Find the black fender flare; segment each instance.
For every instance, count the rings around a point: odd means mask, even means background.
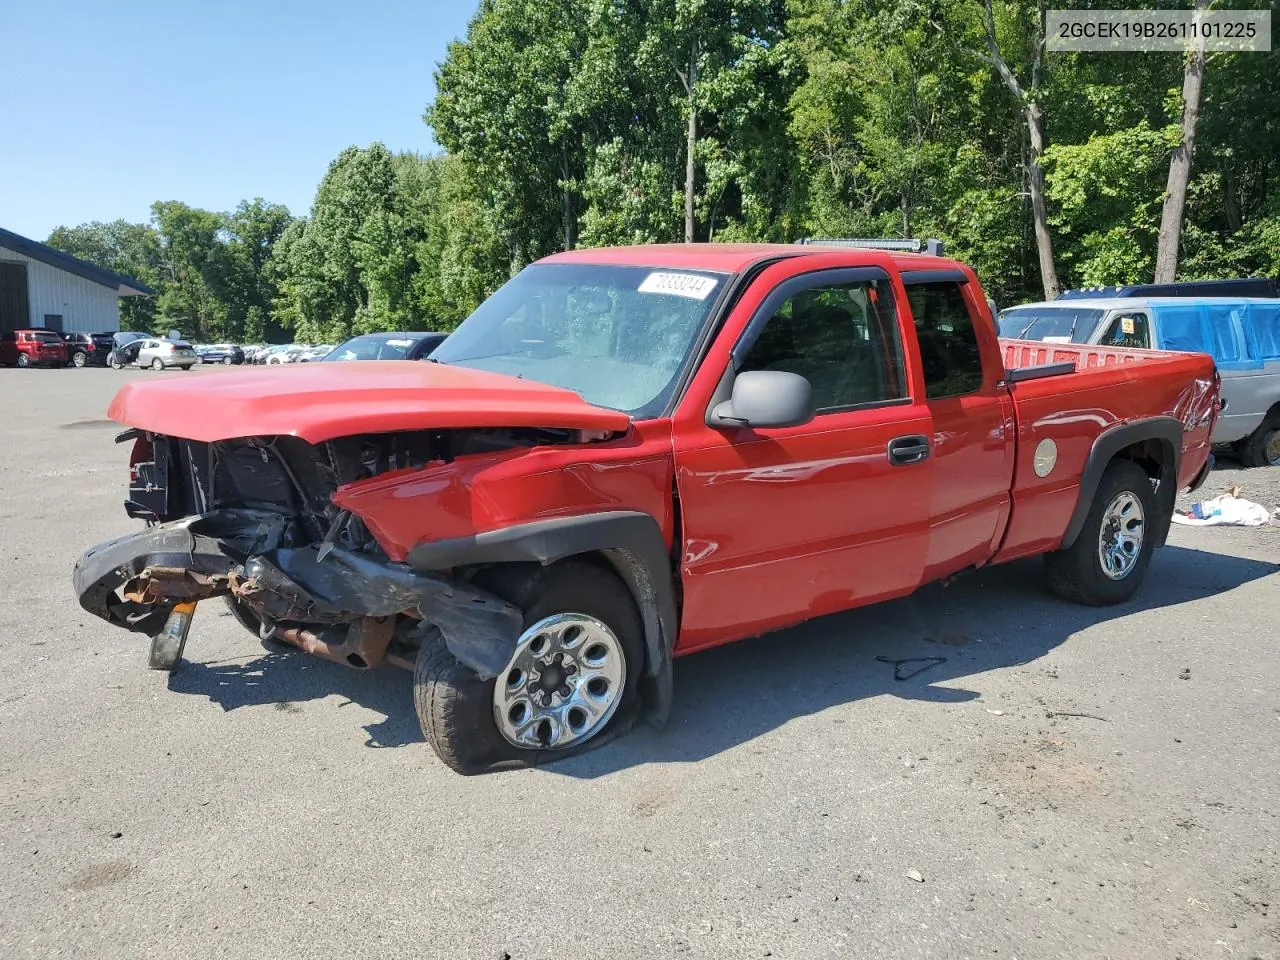
[[[669,715],[673,691],[672,654],[678,631],[678,618],[669,548],[656,520],[650,514],[634,511],[609,511],[529,522],[460,538],[421,542],[410,550],[405,561],[415,569],[434,572],[475,565],[536,562],[544,566],[579,554],[598,553],[605,557],[630,590],[644,623],[646,659],[643,687],[645,719],[656,726],[664,726]]]
[[[1060,549],[1068,549],[1076,542],[1091,507],[1103,474],[1118,453],[1129,446],[1153,440],[1159,442],[1162,452],[1157,501],[1161,514],[1157,530],[1156,546],[1164,546],[1177,495],[1177,485],[1182,447],[1183,426],[1174,417],[1155,417],[1110,427],[1095,439],[1081,476],[1077,502],[1067,527]]]

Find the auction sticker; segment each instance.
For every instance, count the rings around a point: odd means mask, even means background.
[[[706,299],[720,282],[715,278],[700,275],[666,272],[655,272],[648,275],[637,289],[641,293],[674,295],[701,301]]]

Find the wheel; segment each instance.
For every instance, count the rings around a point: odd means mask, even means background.
[[[476,582],[525,610],[524,629],[503,675],[485,681],[452,656],[438,634],[420,650],[414,670],[415,706],[424,735],[442,761],[458,773],[473,774],[514,766],[532,766],[573,755],[624,731],[636,719],[643,659],[642,624],[628,588],[612,573],[586,562],[569,561],[546,568],[519,566],[498,569]]]
[[[28,368],[30,365],[30,360],[27,354],[19,353],[16,361],[18,368]]]
[[[1129,460],[1112,461],[1104,473],[1079,536],[1072,547],[1046,555],[1046,566],[1050,587],[1064,599],[1097,606],[1119,603],[1129,598],[1144,579],[1154,548],[1158,520],[1154,486],[1146,472]]]
[[[222,363],[225,365],[233,365],[233,358],[229,355],[223,359]]]
[[[1280,412],[1272,411],[1264,419],[1263,423],[1252,434],[1236,443],[1236,451],[1243,465],[1247,467],[1280,466]]]
[[[109,355],[108,364],[113,370],[122,370],[122,365],[114,352]]]
[[[85,366],[86,362],[86,354],[82,352],[78,351],[72,354],[71,363],[74,367],[81,368]]]
[[[157,371],[164,371],[165,366],[162,360],[158,358],[152,360],[150,365],[151,369]]]

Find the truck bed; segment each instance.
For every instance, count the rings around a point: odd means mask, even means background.
[[[1010,383],[1017,429],[1016,465],[1012,491],[1013,515],[996,561],[1009,560],[1054,549],[1075,504],[1079,480],[1098,434],[1135,419],[1171,417],[1181,424],[1182,439],[1177,476],[1178,489],[1190,484],[1209,456],[1211,430],[1218,412],[1218,380],[1213,360],[1208,355],[1075,344],[1060,344],[1000,339],[1006,370],[1074,362],[1076,371]],[[1044,477],[1035,472],[1036,454],[1051,450],[1056,463]]]

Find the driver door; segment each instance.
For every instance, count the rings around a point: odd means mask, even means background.
[[[796,267],[782,263],[765,271],[756,283],[775,288],[746,318],[731,317],[724,331],[745,325],[730,360],[737,372],[760,369],[786,370],[810,379],[817,413],[812,422],[796,427],[760,429],[707,426],[705,412],[709,397],[688,395],[674,426],[676,480],[683,525],[681,576],[684,590],[680,650],[718,644],[908,592],[918,586],[925,566],[933,476],[931,419],[927,405],[913,397],[903,350],[905,328],[888,275],[877,268],[825,270],[785,279]]]

